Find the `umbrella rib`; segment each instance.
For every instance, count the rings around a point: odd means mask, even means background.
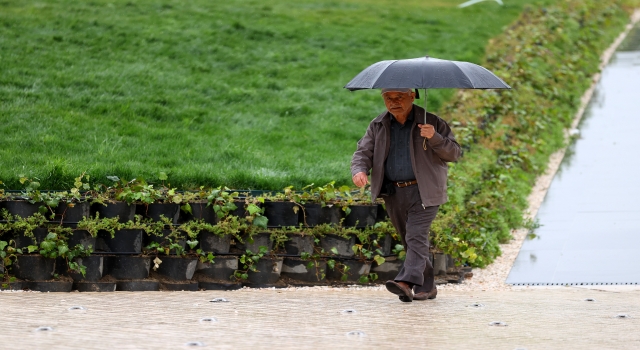
[[[375,83],[380,77],[384,72],[386,68],[398,61],[399,60],[388,60],[379,62],[368,67],[350,81],[345,87],[346,88],[352,90],[365,89],[370,88],[368,89],[375,88]],[[363,85],[357,86],[365,76],[371,83],[370,86],[363,87]],[[375,65],[377,69],[377,71],[369,77],[367,77],[367,74],[371,74],[369,72]],[[377,65],[386,65],[383,69],[378,69]],[[353,87],[354,84],[357,87]]]
[[[391,88],[389,87],[397,88],[397,86],[381,86],[377,85],[378,81],[382,76],[385,72],[385,71],[395,64],[399,62],[401,60],[393,60],[392,62],[385,67],[385,69],[380,71],[378,75],[374,81],[372,85],[372,88]]]
[[[511,87],[499,77],[488,69],[482,66],[478,65],[478,67],[482,69],[488,73],[493,77],[495,78],[503,84],[504,84],[507,89],[511,89]]]
[[[468,76],[466,72],[458,66],[457,62],[460,62],[458,61],[452,61],[454,66],[470,84],[472,89],[476,88],[474,84]]]
[[[507,88],[509,89],[512,88],[496,75],[486,68],[482,66],[467,62],[453,61],[455,62],[466,63],[477,69],[479,68],[485,71],[491,77],[495,78]],[[498,89],[503,87],[478,87],[467,74],[466,71],[456,64],[455,63],[456,68],[469,80],[472,89]],[[480,79],[482,83],[485,83],[485,85],[490,85],[490,84],[485,77],[476,77],[476,79]]]
[[[372,87],[374,87],[377,81],[380,77],[383,74],[384,70],[380,70],[377,74],[376,78],[373,80]],[[392,62],[388,64],[385,68],[386,69],[396,63],[399,60],[391,60]]]

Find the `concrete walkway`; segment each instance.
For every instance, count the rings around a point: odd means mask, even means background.
[[[640,186],[635,179],[640,167],[640,159],[635,152],[640,146],[640,139],[635,134],[639,126],[637,93],[640,89],[640,26],[636,24],[603,71],[582,119],[579,112],[577,119],[580,136],[567,152],[537,214],[537,220],[542,226],[535,232],[537,237],[525,240],[506,282],[513,284],[617,284],[640,283],[640,272],[636,267],[640,261]],[[638,11],[632,20],[638,22]]]
[[[322,348],[494,349],[640,349],[640,290],[619,289],[612,291],[561,287],[553,289],[519,289],[511,291],[462,292],[444,291],[433,301],[402,303],[387,291],[367,289],[242,290],[231,292],[166,292],[64,293],[0,293],[2,339],[0,349],[160,349],[199,348],[317,349]],[[216,298],[226,298],[227,302],[210,302]],[[52,328],[38,331],[39,326]]]

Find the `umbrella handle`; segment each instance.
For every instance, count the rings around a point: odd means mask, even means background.
[[[424,92],[425,92],[424,95],[425,103],[424,101],[425,106],[424,111],[425,109],[424,118],[424,124],[428,123],[427,122],[427,101],[428,93],[427,95],[427,90],[425,87]],[[426,150],[427,150],[427,144],[426,146],[427,140],[426,136],[423,141],[423,149]]]
[[[426,125],[427,121],[427,103],[428,95],[426,87],[424,90],[424,100],[425,98],[424,105],[424,111],[425,109],[424,118],[424,122]]]

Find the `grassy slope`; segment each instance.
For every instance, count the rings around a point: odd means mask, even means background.
[[[487,42],[520,14],[524,5],[535,0],[508,0],[503,8],[490,1],[463,10],[455,7],[461,0],[426,1],[356,0],[337,1],[299,0],[224,1],[97,1],[87,2],[61,1],[3,1],[0,5],[0,151],[0,178],[11,188],[21,188],[16,177],[21,174],[40,178],[44,188],[65,188],[83,170],[102,180],[106,175],[155,177],[159,171],[168,172],[173,185],[227,185],[240,188],[280,189],[288,185],[319,184],[334,180],[349,182],[348,164],[356,143],[371,119],[384,108],[376,93],[369,91],[349,93],[341,87],[370,63],[385,59],[418,57],[423,55],[481,63]],[[453,91],[444,90],[431,92],[429,105],[436,109]]]

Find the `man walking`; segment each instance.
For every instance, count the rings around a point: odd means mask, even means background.
[[[427,112],[425,125],[419,122],[425,121],[425,109],[413,104],[416,95],[411,89],[395,88],[381,91],[387,110],[372,121],[363,137],[359,142],[351,163],[352,180],[357,187],[364,187],[368,182],[368,174],[371,173],[371,193],[373,201],[379,196],[384,198],[387,212],[394,226],[401,237],[406,253],[404,265],[394,280],[385,282],[389,291],[399,296],[401,301],[435,299],[437,292],[434,279],[433,265],[429,258],[429,229],[437,213],[439,206],[447,201],[447,179],[448,167],[446,163],[455,161],[460,157],[461,151],[450,128],[445,121],[433,114]]]

